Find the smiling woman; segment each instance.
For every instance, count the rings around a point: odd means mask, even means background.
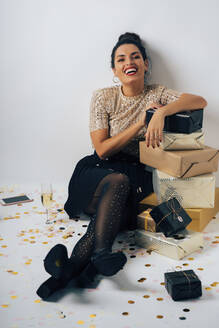
[[[51,274],[50,278],[40,286],[37,292],[40,297],[46,298],[56,290],[65,286],[69,280],[80,275],[84,280],[92,280],[97,273],[107,276],[112,276],[122,269],[127,260],[123,252],[112,253],[113,243],[119,231],[126,229],[135,229],[138,202],[153,192],[151,173],[146,171],[144,165],[139,162],[138,144],[141,139],[146,137],[146,146],[158,147],[161,140],[165,116],[189,109],[191,110],[206,106],[206,102],[202,97],[178,92],[167,88],[159,84],[149,85],[145,82],[145,76],[149,69],[149,60],[145,49],[139,36],[134,33],[125,33],[119,37],[118,41],[113,49],[111,57],[111,65],[114,75],[119,78],[122,85],[96,90],[93,95],[90,108],[90,134],[95,153],[85,157],[79,161],[75,168],[69,184],[69,195],[64,207],[70,218],[83,212],[87,213],[91,219],[85,234],[76,244],[69,259],[66,247],[59,244],[53,247],[47,255],[44,261],[45,270]],[[152,107],[157,110],[146,129],[146,110]]]

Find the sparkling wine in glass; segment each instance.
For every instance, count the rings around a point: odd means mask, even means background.
[[[47,219],[46,223],[51,223],[49,219],[49,211],[52,204],[53,197],[52,184],[48,183],[44,183],[42,184],[41,185],[41,201],[43,206],[45,207],[46,211]]]

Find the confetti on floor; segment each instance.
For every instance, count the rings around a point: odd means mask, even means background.
[[[5,328],[13,328],[30,327],[39,328],[43,327],[64,328],[72,327],[105,328],[123,328],[144,327],[146,321],[148,326],[160,328],[164,325],[171,327],[177,327],[187,323],[188,328],[196,327],[198,322],[199,328],[206,328],[206,308],[208,313],[208,326],[213,326],[218,317],[219,285],[218,245],[219,241],[219,214],[216,219],[211,221],[204,234],[206,246],[203,250],[191,254],[180,261],[176,261],[156,253],[149,249],[140,248],[136,245],[133,231],[129,231],[119,234],[114,245],[116,251],[124,251],[128,260],[124,268],[116,276],[106,278],[102,277],[98,278],[97,285],[84,288],[75,286],[75,281],[71,282],[68,289],[63,289],[59,291],[48,301],[41,299],[36,293],[37,288],[51,276],[44,271],[43,261],[49,250],[56,244],[61,243],[67,247],[69,257],[73,246],[85,232],[89,222],[88,217],[76,217],[70,220],[63,210],[63,206],[67,192],[58,194],[54,205],[51,223],[46,225],[46,214],[40,200],[40,191],[36,190],[34,196],[34,203],[4,208],[1,221],[0,252],[1,261],[0,276],[3,288],[0,294],[1,306],[1,326]],[[164,272],[176,271],[193,269],[202,281],[202,289],[203,295],[201,299],[187,300],[180,302],[174,302],[166,290],[164,279]]]

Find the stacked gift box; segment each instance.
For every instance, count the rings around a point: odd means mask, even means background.
[[[219,200],[219,195],[215,187],[215,177],[212,172],[217,172],[219,156],[219,150],[204,145],[204,134],[202,130],[203,114],[203,109],[188,111],[179,113],[166,117],[164,127],[163,140],[159,148],[146,147],[145,141],[140,142],[140,161],[154,168],[153,173],[153,184],[157,199],[158,204],[168,200],[174,197],[179,201],[181,205],[196,223],[195,225],[191,223],[188,227],[196,231],[202,231],[211,218],[217,213]],[[154,112],[152,109],[147,111],[146,120],[148,124]],[[197,224],[198,216],[200,219],[206,218],[205,222]]]
[[[177,260],[181,259],[193,252],[203,248],[203,235],[201,232],[213,216],[215,216],[219,208],[219,188],[215,188],[215,178],[212,172],[216,172],[218,167],[219,151],[211,147],[204,145],[204,135],[202,130],[203,114],[203,109],[188,111],[179,113],[166,117],[164,127],[163,140],[159,148],[147,147],[144,141],[140,142],[140,161],[150,167],[154,168],[153,173],[153,183],[155,194],[152,194],[141,202],[137,222],[137,228],[135,234],[136,243],[140,246]],[[174,300],[178,300],[202,296],[201,283],[193,270],[187,270],[185,271],[165,273],[165,285],[167,290]],[[155,110],[152,109],[147,111],[146,120],[148,124]]]

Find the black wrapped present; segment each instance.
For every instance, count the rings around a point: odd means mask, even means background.
[[[202,294],[202,289],[201,282],[198,277],[193,270],[183,270],[185,271],[180,271],[170,272],[164,273],[165,285],[166,288],[168,292],[171,296],[174,301],[176,301],[194,298],[200,297]]]
[[[202,128],[203,118],[203,109],[196,109],[198,110],[189,111],[185,111],[168,116],[165,117],[164,131],[169,132],[180,133],[184,133],[189,134],[198,130]],[[150,109],[146,111],[146,124],[148,125],[155,111],[154,109]]]
[[[157,231],[159,231],[163,232],[166,237],[172,236],[174,234],[181,230],[185,229],[186,227],[192,220],[190,217],[180,204],[176,198],[172,198],[167,201],[160,204],[160,205],[156,206],[151,210],[150,215],[154,220],[156,224]]]

